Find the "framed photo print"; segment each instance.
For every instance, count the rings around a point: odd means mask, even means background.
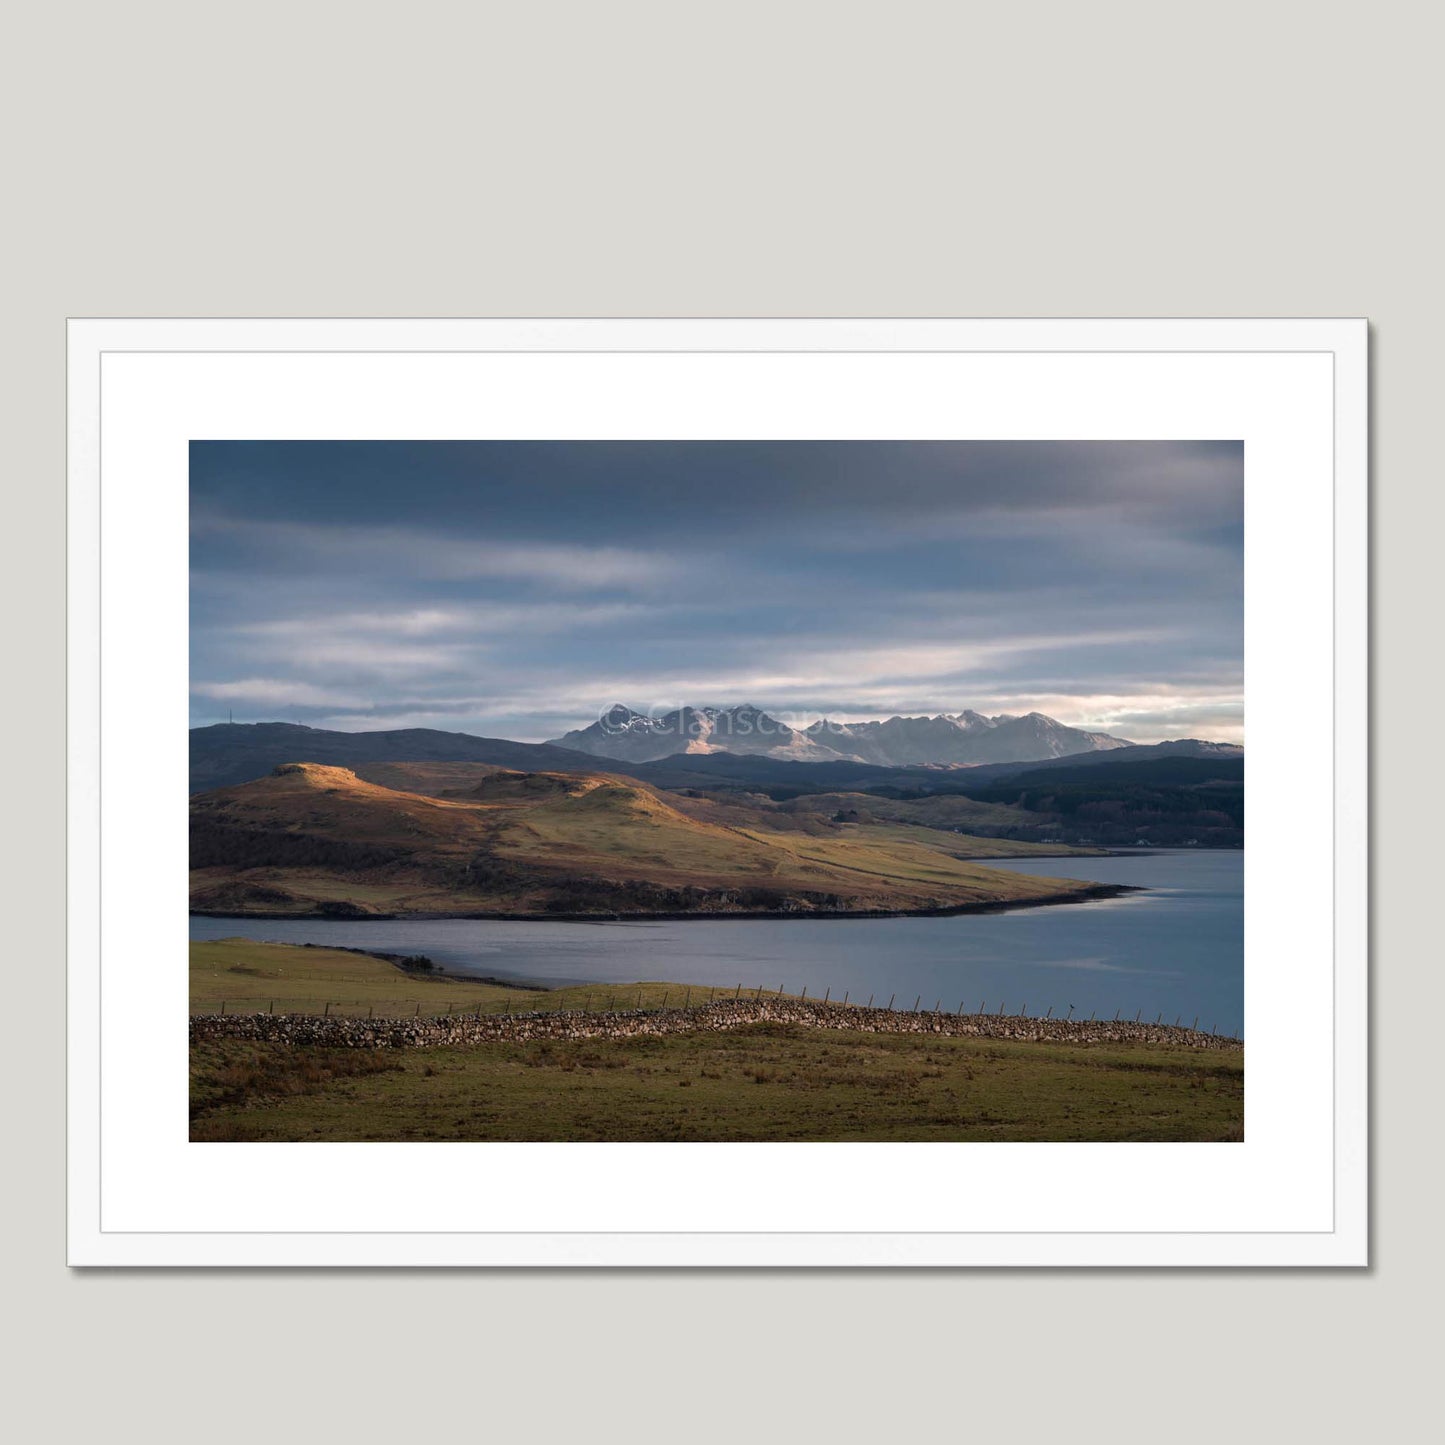
[[[1357,1265],[1366,1263],[1366,324],[1358,320],[719,321],[76,320],[70,326],[70,1258],[75,1265]]]

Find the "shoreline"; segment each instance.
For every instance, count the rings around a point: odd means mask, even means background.
[[[412,979],[424,985],[429,983],[450,985],[457,982],[513,989],[525,992],[548,992],[557,985],[547,982],[488,975],[448,973],[444,968],[434,965],[427,969],[408,967],[409,960],[415,956],[338,944],[320,944],[307,941],[286,946],[348,953],[388,963]]]
[[[997,913],[1020,909],[1080,904],[1150,891],[1139,885],[1101,883],[1042,898],[978,901],[938,908],[914,909],[818,910],[658,911],[574,913],[517,912],[513,911],[461,912],[414,911],[380,913],[332,914],[315,911],[302,913],[261,910],[187,910],[190,917],[282,922],[309,921],[336,923],[460,921],[611,923],[624,922],[698,921],[855,920],[942,917]]]

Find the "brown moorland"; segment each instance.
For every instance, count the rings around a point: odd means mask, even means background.
[[[297,761],[252,782],[197,795],[191,801],[191,907],[206,913],[350,916],[386,914],[556,916],[636,914],[808,914],[946,911],[1079,900],[1116,891],[1066,878],[1025,876],[967,861],[960,835],[915,828],[862,827],[839,823],[786,829],[760,813],[734,807],[712,818],[685,813],[671,798],[628,778],[599,774],[526,773],[494,768],[435,794],[382,785],[339,767]]]

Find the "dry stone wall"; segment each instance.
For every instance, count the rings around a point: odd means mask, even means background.
[[[911,1012],[809,1001],[743,999],[676,1009],[493,1014],[387,1020],[261,1013],[192,1016],[191,1041],[224,1038],[348,1048],[406,1048],[561,1039],[602,1039],[695,1032],[722,1032],[762,1023],[869,1033],[922,1034],[1069,1044],[1175,1045],[1208,1050],[1242,1050],[1239,1040],[1189,1028],[1125,1021],[1098,1021],[999,1015]]]

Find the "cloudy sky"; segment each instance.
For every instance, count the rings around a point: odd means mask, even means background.
[[[1188,736],[1243,742],[1242,591],[1242,445],[1230,442],[312,443],[200,442],[191,444],[191,724],[282,719],[347,730],[421,726],[540,741],[589,722],[616,701],[643,710],[752,702],[793,723],[949,712],[1040,712],[1144,742]]]

